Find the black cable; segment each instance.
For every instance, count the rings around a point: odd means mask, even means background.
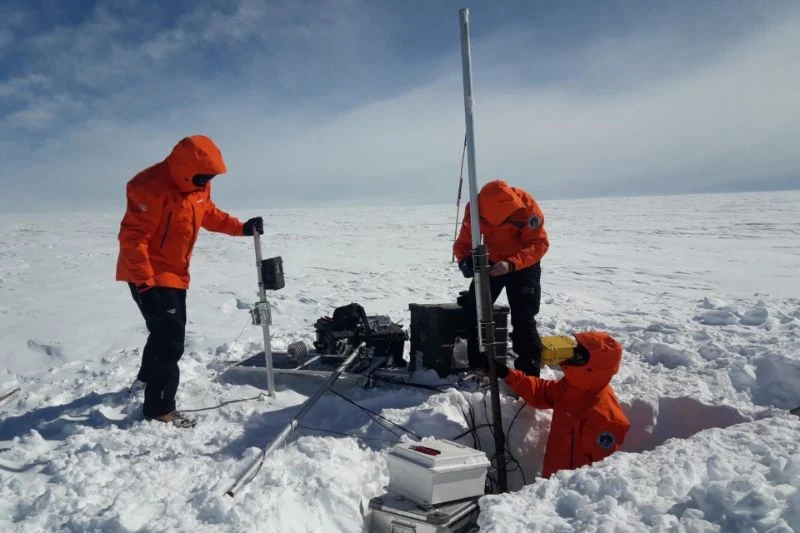
[[[488,422],[489,418],[486,398],[489,386],[479,387],[483,394],[482,401],[487,422],[479,425],[476,424],[475,413],[469,400],[466,395],[466,391],[455,385],[450,383],[441,385],[448,389],[453,388],[461,393],[467,402],[468,415],[463,408],[459,408],[469,429],[451,439],[457,440],[471,433],[473,440],[473,449],[482,450],[477,434],[477,430],[485,427],[489,428],[492,438],[494,438],[494,429],[493,424]],[[507,469],[508,473],[519,470],[524,486],[528,483],[521,464],[511,450],[510,443],[506,438],[505,443],[505,450],[495,452],[489,460],[494,461],[501,452],[507,457],[509,462],[515,465],[513,469]],[[379,381],[440,392],[447,392],[433,385],[399,382],[373,375],[369,377]],[[498,485],[493,473],[487,471],[487,479],[491,490],[495,491]],[[525,402],[518,409],[508,425],[508,433],[510,433],[517,418],[527,403]],[[350,400],[341,396],[358,407],[364,409]],[[402,430],[408,430],[399,425]]]
[[[527,485],[525,474],[521,464],[512,453],[509,442],[509,439],[506,439],[506,449],[508,457],[516,464],[522,478],[523,485]],[[507,435],[510,435],[512,427],[515,421],[522,410],[527,404],[527,402],[523,402],[523,403],[517,411],[511,421],[508,428]]]
[[[457,436],[453,437],[451,440],[457,440],[467,435],[468,434],[472,433],[474,439],[475,433],[476,431],[481,428],[490,426],[492,424],[486,423],[473,427],[471,427],[462,433]]]
[[[509,473],[519,469],[523,482],[523,485],[528,485],[521,464],[514,455],[510,448],[510,444],[508,439],[505,439],[505,449],[500,451],[495,450],[495,452],[490,459],[490,461],[494,460],[501,452],[512,462],[517,466],[511,469],[507,469],[506,472]],[[523,403],[517,411],[511,421],[508,428],[507,435],[510,433],[513,424],[520,413],[527,403]],[[488,407],[486,403],[486,395],[485,392],[482,401],[487,422],[489,418],[488,411]],[[488,423],[484,424],[479,427],[488,427],[493,439],[494,437],[494,424]],[[477,430],[479,428],[474,426],[473,430]]]
[[[299,425],[296,427],[308,430],[333,434],[343,436],[351,437],[359,440],[363,440],[387,442],[395,443],[401,441],[398,439],[393,440],[387,439],[383,439],[371,437],[364,437],[348,433],[340,432],[332,430],[312,427],[303,425]]]
[[[369,409],[358,404],[354,401],[333,389],[328,389],[333,393],[340,397],[349,403],[355,406],[365,412],[373,415],[404,431],[409,434],[413,436],[419,441],[423,438],[407,428],[406,428],[387,419],[381,415]],[[385,429],[392,431],[387,428]]]
[[[493,438],[494,432],[493,424],[489,423],[488,408],[486,404],[487,390],[483,391],[482,401],[487,422],[479,425],[476,424],[475,413],[469,400],[466,396],[465,391],[451,384],[446,384],[447,388],[455,388],[466,398],[469,415],[460,408],[469,429],[452,439],[456,440],[468,434],[472,434],[473,438],[474,448],[481,450],[480,442],[477,436],[477,430],[487,426]],[[423,438],[411,430],[386,418],[378,413],[360,405],[346,396],[333,389],[328,390],[371,416],[372,420],[380,419],[413,436],[419,441]],[[399,442],[400,435],[388,427],[378,424],[398,438],[397,440],[391,440],[356,436],[356,435],[302,425],[297,426],[309,430],[351,437],[362,440],[369,440],[385,442]],[[372,375],[371,378],[380,381],[401,385],[431,390],[442,393],[446,391],[431,385],[398,382]],[[508,441],[506,439],[506,449],[508,457],[515,463],[520,472],[525,486],[527,483],[521,465],[511,451]],[[487,472],[487,480],[491,493],[496,493],[498,484],[493,472]],[[517,411],[509,424],[509,433],[518,415],[527,403],[523,403]],[[499,454],[496,450],[489,461],[492,462]]]
[[[380,377],[373,374],[368,377],[375,380],[393,384],[411,387],[424,389],[442,393],[447,391],[445,390],[447,389],[437,388],[436,385],[431,385],[419,383],[410,383],[397,381],[387,378]],[[454,388],[453,384],[441,384],[448,388]]]
[[[255,400],[260,398],[263,396],[260,394],[250,398],[245,398],[233,400],[229,400],[221,403],[218,406],[193,409],[182,409],[181,411],[185,413],[192,413],[213,410],[219,409],[223,407],[231,404],[249,401]]]
[[[469,414],[465,413],[463,408],[459,408],[468,428],[467,430],[452,438],[452,440],[457,440],[469,434],[472,434],[473,449],[482,450],[477,430],[486,427],[488,427],[493,439],[494,437],[494,425],[488,422],[489,418],[489,411],[486,402],[486,397],[488,386],[480,387],[483,391],[483,396],[482,400],[484,413],[487,422],[483,424],[477,425],[475,421],[475,412],[463,389],[451,384],[447,384],[446,388],[453,388],[461,393],[467,401],[467,407]],[[516,467],[506,472],[512,472],[515,470],[519,470],[523,485],[528,485],[522,465],[511,450],[511,446],[507,438],[505,441],[506,448],[501,452],[496,451],[490,459],[495,459],[500,453],[504,453],[508,457],[509,461],[514,463]],[[421,383],[408,383],[398,382],[376,376],[370,376],[377,380],[406,386],[432,390],[439,392],[446,392],[434,386]],[[508,428],[509,434],[520,413],[527,403],[523,403],[511,419]],[[494,479],[491,480],[496,483]]]
[[[475,413],[469,400],[466,396],[466,391],[452,384],[441,384],[448,388],[453,388],[461,393],[467,401],[467,407],[470,414],[465,413],[463,408],[459,408],[465,419],[468,429],[451,440],[457,440],[471,433],[473,440],[473,449],[482,450],[477,434],[477,430],[485,427],[489,428],[492,438],[494,438],[494,428],[492,423],[489,423],[488,407],[486,403],[486,396],[488,392],[488,385],[478,389],[483,391],[483,396],[482,401],[484,408],[485,418],[488,422],[478,425],[476,424]],[[507,471],[508,472],[519,470],[524,485],[528,484],[521,464],[511,450],[509,440],[505,438],[505,443],[506,449],[500,452],[496,451],[489,460],[495,459],[500,453],[504,453],[509,460],[517,466]],[[438,392],[447,392],[432,385],[398,382],[372,375],[372,378],[377,380],[400,385],[432,390]],[[527,402],[524,402],[517,410],[510,422],[507,430],[509,434],[516,420]],[[491,481],[496,485],[496,481],[493,477],[489,476]]]

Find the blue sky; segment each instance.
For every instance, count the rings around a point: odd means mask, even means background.
[[[107,1],[5,0],[0,13],[0,154],[2,158],[0,211],[97,210],[115,212],[124,201],[124,183],[139,170],[163,158],[181,137],[199,132],[213,137],[221,147],[230,172],[215,181],[215,197],[221,205],[250,208],[379,202],[384,204],[445,203],[455,200],[464,129],[458,8],[470,7],[476,108],[476,156],[480,183],[499,177],[529,190],[536,198],[548,198],[798,188],[800,179],[800,3],[789,1],[567,1],[563,2],[339,1]]]

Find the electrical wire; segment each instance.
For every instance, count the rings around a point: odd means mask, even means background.
[[[418,435],[411,430],[389,420],[378,413],[358,404],[354,401],[333,389],[329,391],[365,412],[386,422],[396,427],[413,436],[418,440],[422,440],[422,437]],[[390,428],[385,428],[390,432],[394,433]]]
[[[477,424],[474,410],[465,390],[451,383],[442,384],[438,386],[429,384],[401,382],[370,374],[369,378],[378,381],[442,393],[450,389],[455,389],[465,398],[467,406],[466,413],[463,408],[459,408],[469,429],[451,439],[457,440],[471,434],[474,448],[483,452],[477,430],[487,427],[494,438],[494,424],[488,422],[489,418],[486,400],[488,386],[478,388],[483,392],[482,401],[486,423]],[[350,433],[301,425],[296,427],[312,431],[350,437],[365,441],[375,441],[393,443],[399,442],[402,435],[378,421],[385,422],[421,441],[421,436],[409,429],[388,419],[380,414],[359,404],[350,398],[331,388],[330,392],[356,407],[366,414],[383,428],[393,434],[398,439],[385,439],[361,436]],[[527,484],[521,465],[512,452],[506,438],[506,449],[502,452],[517,466],[512,469],[506,469],[509,473],[519,469],[523,482],[523,486]],[[496,477],[496,467],[487,472],[487,484],[491,493],[497,493],[498,485]],[[521,411],[527,403],[523,403],[512,418],[507,431],[510,432]],[[250,400],[255,398],[249,398],[222,403],[218,406],[199,410],[215,409],[231,403]],[[490,458],[490,463],[494,465],[499,452],[495,451]],[[234,342],[238,341],[241,333]]]
[[[494,437],[494,424],[489,422],[488,407],[486,401],[487,391],[484,391],[481,401],[483,405],[486,423],[476,424],[475,414],[471,404],[464,391],[460,389],[456,389],[463,394],[467,403],[468,414],[462,407],[460,410],[466,422],[468,429],[451,439],[455,441],[468,435],[471,435],[473,440],[473,448],[483,451],[478,436],[478,430],[484,428],[488,428],[493,439]],[[509,473],[519,470],[523,485],[527,485],[527,481],[521,464],[512,451],[508,439],[505,440],[505,449],[501,452],[495,451],[490,458],[490,463],[494,466],[496,458],[502,452],[508,460],[507,463],[512,463],[515,465],[512,469],[507,468],[505,472]],[[495,492],[498,485],[496,478],[496,466],[487,473],[487,482],[490,488],[490,491]],[[512,428],[522,410],[527,404],[525,401],[517,410],[510,422],[507,431],[507,435],[510,434]]]
[[[435,384],[411,383],[403,382],[382,377],[373,374],[369,376],[369,379],[397,385],[434,391],[437,392],[446,392],[447,389],[454,388],[454,385],[450,383],[444,383],[439,386],[445,388],[440,388]]]
[[[467,135],[465,132],[464,142],[463,144],[461,160],[459,176],[459,182],[457,198],[456,217],[455,227],[454,234],[454,243],[457,238],[459,217],[460,213],[460,204],[462,191],[463,181],[464,157],[466,153],[467,143]],[[455,262],[455,256],[454,251],[451,255],[451,262]]]
[[[474,410],[464,390],[452,384],[441,384],[445,388],[440,388],[434,385],[409,383],[400,382],[377,376],[371,374],[370,379],[384,382],[439,392],[444,392],[451,388],[457,390],[467,400],[467,413],[462,407],[460,410],[466,421],[468,429],[451,440],[457,440],[469,434],[473,440],[473,448],[483,451],[478,436],[478,429],[488,427],[492,437],[494,437],[494,424],[488,422],[489,418],[487,402],[488,386],[483,388],[483,395],[481,401],[483,405],[486,423],[477,424]],[[420,440],[422,437],[405,427],[389,420],[378,413],[363,406],[334,389],[330,389],[330,392],[340,397],[369,415],[375,421],[382,420]],[[497,456],[503,453],[515,467],[505,471],[509,473],[519,470],[523,485],[527,485],[527,481],[521,464],[511,450],[508,438],[505,442],[505,449],[499,452],[495,451],[489,459],[494,466]],[[495,472],[487,472],[487,481],[493,494],[497,492],[498,484]],[[509,434],[520,413],[527,403],[523,402],[510,421],[507,432]],[[359,439],[361,437],[351,434],[318,429],[318,430]],[[398,433],[378,422],[385,429],[399,438]],[[383,441],[388,442],[399,442],[397,441]]]
[[[360,440],[369,441],[379,441],[383,442],[396,443],[401,441],[398,439],[384,439],[372,437],[364,437],[356,435],[349,433],[326,429],[302,425],[298,425],[297,427],[303,429],[324,433],[327,433],[342,436],[352,437]]]
[[[211,380],[215,381],[219,379],[225,372],[242,362],[237,360],[230,363],[222,367]],[[236,337],[231,344],[234,345],[239,341],[245,330],[250,323],[250,319],[247,319],[243,325],[239,333]]]
[[[222,407],[236,403],[251,401],[263,398],[263,392],[253,397],[225,401],[221,403],[216,406],[192,409],[182,409],[181,411],[185,413],[193,413],[214,410],[222,408]]]

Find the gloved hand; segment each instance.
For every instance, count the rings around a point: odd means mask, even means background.
[[[263,221],[262,217],[255,217],[246,221],[244,225],[243,232],[244,236],[254,236],[254,230],[259,232],[258,233],[263,235]]]
[[[508,261],[500,261],[500,262],[492,264],[488,272],[489,276],[501,276],[507,274],[513,270],[513,265]]]
[[[458,265],[461,271],[465,278],[470,278],[474,277],[474,267],[473,258],[470,254],[462,260]]]
[[[509,375],[509,369],[503,362],[495,360],[495,367],[498,379],[504,379]]]

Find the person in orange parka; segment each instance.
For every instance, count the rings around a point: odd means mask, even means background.
[[[485,183],[478,196],[480,227],[488,253],[490,290],[493,303],[505,287],[510,310],[512,330],[511,336],[512,347],[517,356],[514,366],[529,375],[540,376],[542,344],[537,331],[536,316],[540,310],[541,290],[541,260],[549,249],[549,240],[544,225],[545,217],[539,206],[529,193],[500,179]],[[469,367],[484,370],[488,368],[488,363],[478,351],[474,280],[465,297],[459,299],[469,317],[468,344]],[[471,222],[470,205],[467,204],[460,232],[454,244],[453,251],[463,275],[468,278],[474,277],[471,236]]]
[[[193,248],[201,228],[234,236],[252,236],[255,230],[263,234],[263,221],[261,217],[250,218],[245,224],[216,207],[211,198],[211,179],[227,171],[221,152],[212,139],[200,134],[181,139],[165,159],[141,171],[128,181],[126,188],[127,205],[118,236],[120,246],[116,270],[116,279],[127,283],[145,321],[149,333],[143,352],[137,379],[145,384],[143,412],[146,418],[169,422],[181,427],[190,427],[194,422],[176,410],[175,399],[180,377],[178,363],[184,351],[186,316],[186,295],[190,282],[189,269]]]
[[[621,448],[630,428],[630,422],[624,413],[610,384],[612,377],[619,371],[622,355],[622,346],[613,338],[604,332],[583,332],[573,335],[577,343],[573,357],[560,363],[565,376],[559,380],[548,380],[527,376],[519,370],[510,369],[501,362],[496,364],[498,374],[508,386],[529,404],[538,409],[553,409],[550,431],[547,442],[541,475],[545,478],[562,469],[575,469],[603,459]]]

